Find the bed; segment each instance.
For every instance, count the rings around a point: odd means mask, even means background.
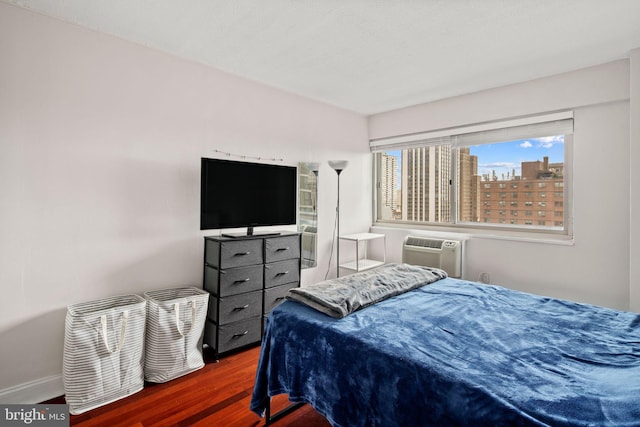
[[[322,308],[292,300],[285,301],[270,313],[265,330],[250,409],[262,416],[269,408],[270,396],[286,393],[292,402],[308,402],[334,426],[492,425],[585,425],[640,426],[640,315],[519,292],[500,287],[443,277],[399,290],[393,286],[397,280],[389,272],[394,269],[414,269],[403,264],[382,267],[368,274],[357,273],[348,280],[353,293],[354,286],[379,288],[391,283],[392,292],[382,295],[368,291],[349,300],[346,315],[326,314]],[[340,282],[341,298],[348,294]]]

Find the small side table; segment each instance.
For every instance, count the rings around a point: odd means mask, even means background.
[[[366,270],[385,264],[386,260],[386,237],[384,234],[366,233],[358,233],[354,234],[344,235],[339,236],[340,240],[355,242],[355,260],[340,265],[339,267],[357,272]],[[375,241],[382,243],[382,260],[377,259],[369,259],[367,254],[369,244]],[[364,248],[362,255],[360,254],[361,246]]]

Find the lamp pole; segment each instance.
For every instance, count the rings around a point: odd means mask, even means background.
[[[336,263],[337,273],[336,277],[339,277],[340,270],[339,261],[339,256],[340,240],[339,242],[340,234],[340,176],[342,170],[336,169],[337,175],[337,204],[336,209],[337,225],[336,248]]]
[[[339,277],[340,270],[339,259],[339,250],[340,244],[339,240],[340,236],[340,184],[340,178],[341,172],[348,166],[348,161],[344,160],[340,160],[336,161],[328,161],[329,165],[336,171],[338,179],[337,182],[337,194],[336,217],[336,268],[337,272],[336,277]]]

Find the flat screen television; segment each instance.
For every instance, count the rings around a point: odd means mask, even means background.
[[[254,234],[253,227],[287,225],[296,224],[297,194],[297,168],[293,166],[276,165],[217,159],[201,158],[201,205],[200,230],[238,228],[248,227],[246,233],[228,233],[223,235],[234,237],[241,237]],[[259,234],[280,234],[276,232],[263,232]]]

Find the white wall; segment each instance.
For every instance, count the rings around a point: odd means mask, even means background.
[[[318,281],[326,273],[335,213],[336,175],[325,162],[330,159],[346,159],[351,162],[342,179],[342,210],[361,213],[343,217],[342,228],[346,231],[366,230],[370,224],[370,158],[367,152],[367,120],[360,115],[311,101],[134,44],[0,3],[0,272],[0,367],[0,402],[35,402],[61,393],[60,382],[64,320],[67,305],[110,295],[142,292],[151,289],[202,284],[203,233],[199,229],[199,161],[202,156],[216,157],[215,149],[252,156],[284,158],[286,165],[304,161],[322,161],[319,182],[319,268],[303,271],[303,283]],[[48,390],[37,395],[38,385]]]
[[[377,115],[370,118],[370,135],[372,139],[566,109],[574,109],[573,179],[574,205],[574,243],[569,245],[507,240],[473,236],[466,244],[465,277],[477,281],[480,272],[490,273],[492,283],[530,292],[591,303],[621,309],[629,309],[630,258],[629,253],[630,200],[629,135],[629,61],[623,60],[608,64],[520,84],[503,87]],[[391,259],[401,260],[401,241],[409,231],[372,228],[388,234],[388,252]],[[424,229],[419,234],[429,234]]]

